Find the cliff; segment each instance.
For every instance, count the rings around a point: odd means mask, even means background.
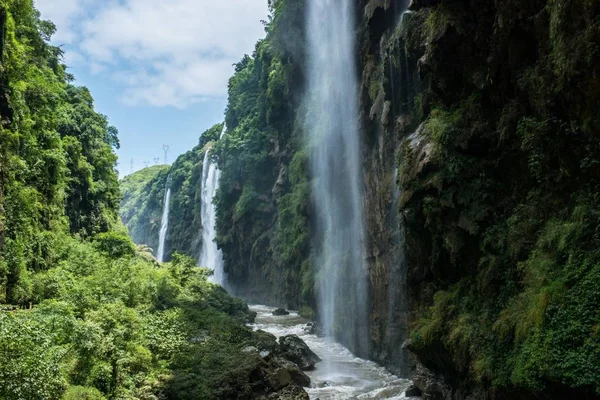
[[[403,376],[414,375],[416,384],[432,398],[594,398],[600,391],[599,298],[594,284],[600,277],[600,211],[599,79],[600,5],[588,0],[515,0],[507,2],[416,0],[409,2],[386,0],[356,1],[356,60],[360,73],[360,115],[365,223],[369,293],[370,357]],[[308,110],[302,100],[306,78],[305,3],[301,0],[272,1],[266,39],[258,42],[255,52],[241,60],[229,84],[229,104],[226,112],[227,134],[213,146],[214,157],[223,173],[217,197],[217,237],[233,292],[249,301],[300,308],[304,315],[315,316],[314,220],[305,126]],[[171,171],[174,184],[187,193],[176,209],[168,247],[192,254],[198,250],[190,232],[202,226],[195,212],[201,148],[181,160],[180,177]]]

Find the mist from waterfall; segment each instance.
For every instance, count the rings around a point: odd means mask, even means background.
[[[216,217],[215,208],[213,201],[217,191],[219,183],[220,173],[215,163],[211,162],[210,155],[211,152],[209,148],[205,153],[203,164],[202,191],[201,192],[201,207],[202,229],[201,235],[202,241],[202,245],[198,262],[200,266],[214,270],[211,281],[222,286],[225,284],[225,276],[223,268],[223,263],[222,252],[218,248],[214,240],[216,236]],[[226,132],[226,125],[224,124],[220,137],[221,139]]]
[[[159,245],[157,253],[157,258],[159,262],[164,262],[165,245],[166,237],[168,231],[169,215],[170,202],[171,194],[171,190],[169,187],[169,181],[167,177],[167,179],[163,208],[163,210],[161,222],[161,226],[159,234]]]
[[[316,251],[315,261],[318,271],[316,286],[318,293],[318,311],[326,333],[333,336],[358,355],[364,356],[368,355],[368,283],[365,258],[362,201],[361,158],[358,115],[358,86],[355,54],[354,1],[309,0],[307,25],[309,66],[306,105],[308,113],[307,128],[309,132],[310,166],[314,182],[313,192],[316,217],[315,247]]]

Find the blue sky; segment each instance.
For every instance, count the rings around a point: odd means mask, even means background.
[[[267,18],[267,0],[34,0],[43,18],[53,20],[58,28],[52,42],[65,50],[65,61],[76,78],[76,84],[88,86],[96,101],[96,108],[109,117],[111,124],[119,128],[121,148],[118,152],[120,176],[130,173],[133,158],[135,171],[143,168],[145,160],[152,164],[158,156],[163,163],[163,144],[170,145],[169,162],[195,145],[202,131],[222,121],[226,103],[227,81],[233,72],[232,64],[236,62],[246,53],[252,53],[256,41],[265,36],[261,20]]]

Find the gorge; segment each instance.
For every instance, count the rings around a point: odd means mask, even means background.
[[[404,390],[427,399],[600,399],[600,83],[600,2],[593,0],[517,0],[491,2],[476,0],[270,0],[264,38],[236,64],[229,82],[224,121],[199,135],[198,144],[170,165],[151,166],[117,180],[115,149],[119,144],[115,129],[96,110],[89,90],[73,85],[58,47],[48,44],[53,28],[39,19],[31,0],[0,3],[0,359],[0,399],[50,399],[371,399],[402,398]],[[306,365],[295,356],[309,345],[323,361]],[[273,315],[274,307],[297,311],[287,315]]]
[[[544,388],[594,397],[596,354],[594,344],[581,342],[567,351],[559,338],[576,319],[565,310],[588,309],[598,301],[594,296],[572,300],[597,273],[596,251],[583,250],[595,242],[597,179],[594,155],[578,162],[576,147],[595,154],[597,118],[591,112],[599,97],[584,95],[564,82],[580,80],[593,88],[597,78],[582,71],[595,65],[595,58],[586,58],[597,44],[597,7],[583,2],[522,1],[497,6],[473,1],[416,1],[371,1],[332,5],[325,1],[276,1],[266,40],[259,42],[252,57],[243,58],[230,82],[226,119],[231,143],[216,143],[222,189],[216,193],[217,244],[221,249],[232,292],[250,302],[299,309],[302,316],[324,321],[327,330],[355,352],[381,363],[399,376],[414,376],[421,389],[439,391],[444,398],[511,396],[554,398]],[[561,367],[561,357],[586,357],[587,373],[572,373]],[[566,176],[577,176],[576,199],[564,196],[562,190],[576,183]],[[551,208],[532,206],[551,192]],[[576,270],[576,286],[558,284]],[[589,314],[584,323],[592,333],[597,314]],[[576,9],[584,10],[585,19],[572,17]],[[554,243],[564,240],[571,244],[559,250]],[[564,94],[575,102],[558,101]],[[540,365],[555,365],[553,373]],[[575,146],[565,153],[566,142]]]

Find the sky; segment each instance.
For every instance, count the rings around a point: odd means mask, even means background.
[[[120,176],[130,174],[133,159],[133,171],[143,168],[147,162],[153,165],[158,157],[160,163],[164,163],[163,145],[169,145],[168,163],[197,144],[200,134],[213,125],[223,121],[227,97],[227,82],[233,71],[233,64],[241,59],[244,54],[251,54],[258,39],[264,37],[264,30],[261,20],[267,19],[267,0],[34,0],[42,18],[52,20],[58,28],[51,42],[65,51],[65,62],[76,79],[75,84],[89,87],[95,99],[97,110],[108,116],[110,123],[118,128],[121,147],[118,151]]]

